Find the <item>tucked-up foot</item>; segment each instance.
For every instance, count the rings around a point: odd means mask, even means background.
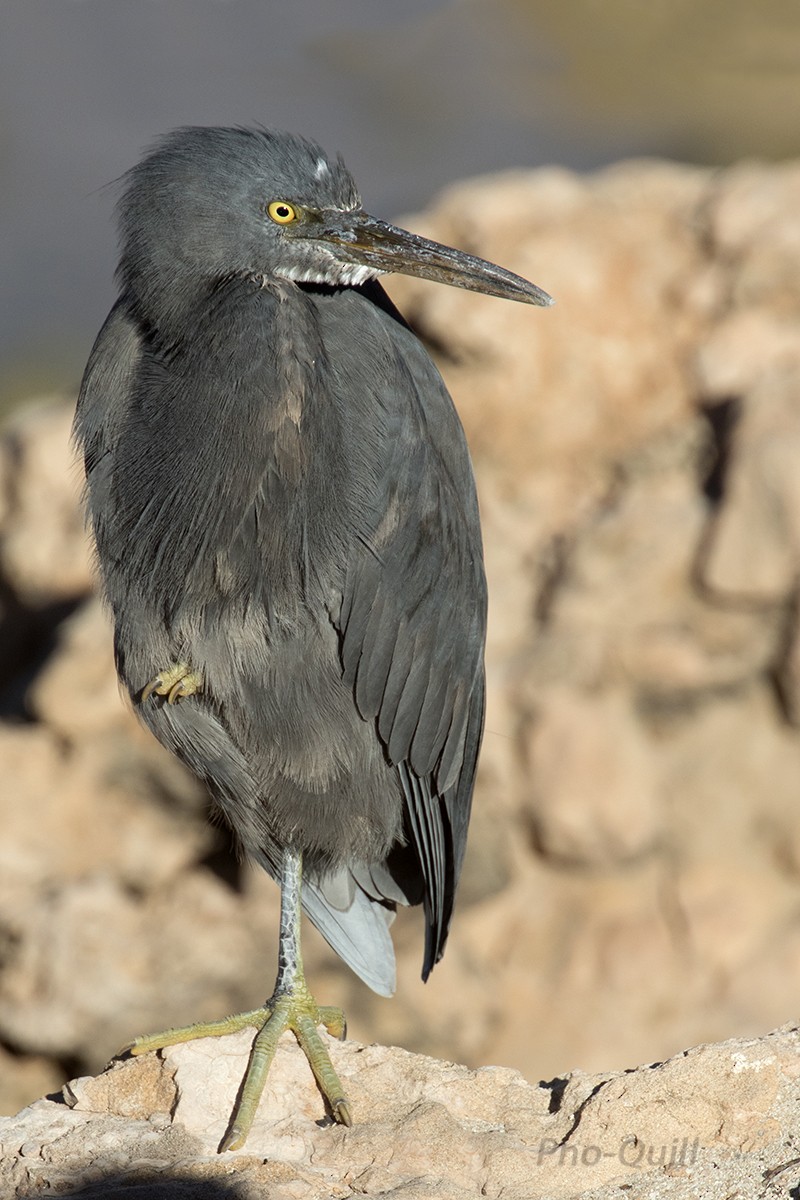
[[[353,1123],[343,1089],[317,1027],[322,1024],[332,1036],[342,1039],[346,1033],[346,1023],[342,1010],[334,1007],[318,1007],[302,981],[292,991],[276,993],[264,1007],[209,1023],[168,1030],[159,1034],[138,1038],[124,1050],[139,1055],[199,1038],[226,1035],[252,1025],[257,1031],[244,1080],[226,1133],[219,1147],[220,1151],[239,1149],[243,1146],[252,1125],[280,1037],[288,1029],[293,1032],[310,1065],[335,1121],[349,1127]]]
[[[203,685],[202,677],[185,663],[176,663],[161,671],[149,682],[141,692],[140,703],[144,703],[154,694],[166,697],[168,703],[174,705],[184,698],[202,691]]]

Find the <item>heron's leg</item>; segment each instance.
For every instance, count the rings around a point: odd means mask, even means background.
[[[203,680],[199,673],[192,671],[187,662],[176,663],[161,671],[143,689],[140,698],[140,703],[144,703],[152,694],[166,696],[169,704],[174,704],[185,697],[195,694],[203,689]]]
[[[300,943],[301,907],[301,854],[292,850],[284,850],[281,884],[281,907],[278,976],[273,994],[267,1006],[272,1013],[254,1040],[247,1072],[221,1149],[237,1149],[243,1145],[253,1121],[280,1036],[289,1028],[294,1032],[336,1120],[348,1127],[352,1122],[344,1092],[317,1029],[323,1023],[330,1033],[340,1037],[345,1036],[346,1024],[341,1009],[318,1007],[305,982]]]
[[[248,1068],[226,1133],[219,1150],[238,1149],[244,1144],[252,1124],[280,1037],[288,1029],[294,1033],[308,1061],[335,1120],[347,1126],[353,1124],[344,1091],[317,1028],[322,1024],[332,1036],[343,1038],[347,1031],[342,1009],[316,1004],[305,983],[300,946],[301,854],[287,849],[283,857],[281,881],[281,908],[278,975],[273,995],[264,1007],[214,1022],[190,1026],[136,1039],[127,1049],[135,1055],[206,1036],[217,1036],[236,1031],[246,1026],[254,1026],[258,1031],[252,1047]]]

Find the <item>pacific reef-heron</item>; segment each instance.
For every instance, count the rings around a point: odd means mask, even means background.
[[[87,476],[87,504],[103,587],[114,621],[117,671],[143,724],[202,779],[242,847],[281,884],[279,967],[275,990],[263,1009],[134,1041],[133,1054],[249,1026],[257,1029],[247,1072],[221,1149],[239,1148],[246,1140],[280,1034],[293,1030],[337,1122],[351,1124],[350,1109],[317,1026],[345,1035],[342,1010],[317,1006],[305,983],[300,952],[301,906],[334,950],[376,993],[392,994],[396,971],[389,927],[397,905],[423,905],[426,926],[423,980],[443,953],[463,857],[484,713],[485,578],[475,485],[463,430],[443,381],[427,353],[376,281],[383,272],[400,272],[538,306],[551,303],[547,293],[505,269],[369,217],[345,164],[302,137],[260,129],[197,127],[172,131],[128,174],[120,205],[120,295],[97,338],[84,375],[74,428]]]

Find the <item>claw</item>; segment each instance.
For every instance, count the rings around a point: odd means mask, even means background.
[[[141,693],[140,699],[140,703],[144,703],[151,695],[155,691],[163,686],[160,677],[156,677],[148,683]]]
[[[153,694],[165,696],[169,705],[174,705],[184,698],[202,691],[203,687],[203,681],[199,673],[192,671],[187,663],[182,662],[175,664],[159,673],[143,688],[140,698],[140,703],[144,704]]]
[[[343,1011],[339,1008],[331,1006],[321,1006],[319,1009],[319,1021],[326,1029],[330,1035],[342,1041],[346,1039],[347,1033],[347,1023]]]
[[[352,1128],[353,1122],[347,1101],[344,1098],[331,1104],[334,1119],[339,1123],[348,1128]]]

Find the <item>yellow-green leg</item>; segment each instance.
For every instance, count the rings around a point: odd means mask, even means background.
[[[220,1151],[239,1149],[243,1146],[252,1125],[280,1037],[288,1029],[293,1032],[310,1065],[335,1120],[349,1127],[353,1122],[343,1089],[318,1031],[318,1026],[323,1025],[331,1035],[342,1038],[346,1035],[346,1022],[341,1008],[317,1005],[305,984],[300,947],[300,921],[301,855],[294,851],[285,851],[281,878],[281,917],[278,977],[273,995],[264,1007],[209,1023],[168,1030],[159,1034],[138,1038],[126,1049],[136,1055],[203,1037],[222,1036],[252,1025],[257,1031],[244,1080]]]

